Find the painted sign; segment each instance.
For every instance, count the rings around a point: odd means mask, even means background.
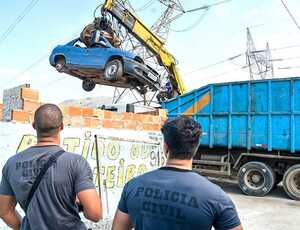
[[[161,134],[158,132],[151,132],[128,130],[98,129],[65,128],[62,134],[62,138],[61,142],[63,147],[66,151],[77,153],[82,155],[89,163],[94,173],[94,183],[98,188],[100,180],[100,187],[104,213],[104,219],[106,220],[105,227],[101,228],[99,226],[103,226],[103,221],[97,225],[92,225],[97,229],[110,229],[110,224],[116,209],[124,185],[132,178],[154,169],[164,164],[165,160],[162,153],[161,142]],[[8,158],[15,154],[19,153],[25,149],[36,143],[36,137],[33,128],[29,125],[0,122],[0,170]],[[97,171],[95,134],[97,138],[99,162],[99,168],[100,174],[98,179]],[[6,229],[1,221],[0,223],[0,229]]]

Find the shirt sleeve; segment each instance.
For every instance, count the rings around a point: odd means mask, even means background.
[[[0,185],[0,195],[2,195],[15,196],[15,195],[11,186],[8,179],[7,174],[7,165],[5,165],[2,170],[2,177]]]
[[[89,164],[84,158],[80,157],[77,161],[75,174],[75,193],[77,194],[82,191],[85,190],[90,189],[94,189],[95,187],[94,183],[93,182],[93,176],[91,168]]]
[[[220,197],[217,204],[217,214],[216,218],[214,222],[214,226],[216,230],[228,230],[236,227],[240,225],[241,223],[239,218],[234,204],[227,194],[225,192],[221,191]]]
[[[118,205],[118,209],[124,213],[128,213],[127,201],[126,197],[128,196],[126,196],[127,190],[127,184],[126,184],[123,189],[120,200]]]

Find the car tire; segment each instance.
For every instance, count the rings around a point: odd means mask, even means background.
[[[66,63],[65,58],[63,57],[58,57],[55,63],[55,67],[57,71],[61,73],[64,72],[65,67]]]
[[[82,87],[85,91],[89,92],[92,91],[95,87],[96,85],[94,81],[93,83],[93,81],[89,79],[85,79],[85,81],[84,79],[82,83]]]
[[[239,186],[243,192],[247,195],[258,196],[264,196],[268,194],[272,189],[275,183],[275,174],[273,170],[267,165],[265,163],[252,161],[254,162],[249,162],[243,165],[240,169],[238,173]]]
[[[104,78],[107,80],[111,81],[115,81],[119,79],[123,76],[123,65],[121,60],[117,59],[113,59],[113,60],[107,62],[107,63],[105,67],[104,74]]]
[[[283,186],[286,193],[290,198],[296,200],[300,200],[300,164],[298,164],[291,166],[285,173],[283,179]]]

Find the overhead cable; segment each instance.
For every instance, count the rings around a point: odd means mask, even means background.
[[[21,13],[9,26],[6,30],[0,37],[0,44],[7,39],[7,38],[15,28],[24,18],[34,7],[39,1],[40,0],[32,0],[25,8]]]
[[[289,15],[297,27],[300,32],[300,26],[297,21],[296,19],[291,12],[283,0],[281,0],[281,2]]]
[[[212,64],[211,64],[204,66],[201,67],[186,73],[185,74],[185,75],[189,75],[196,72],[206,69],[210,68],[217,65],[225,63],[225,62],[232,61],[237,58],[245,54],[242,53],[237,55],[236,55],[225,59]]]

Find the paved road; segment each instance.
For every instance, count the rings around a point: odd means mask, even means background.
[[[277,188],[265,197],[254,197],[243,195],[239,189],[238,185],[233,183],[226,182],[220,181],[214,181],[219,185],[227,192],[232,199],[236,205],[242,222],[245,230],[300,230],[300,201],[294,201],[287,198],[282,186],[279,185]]]

